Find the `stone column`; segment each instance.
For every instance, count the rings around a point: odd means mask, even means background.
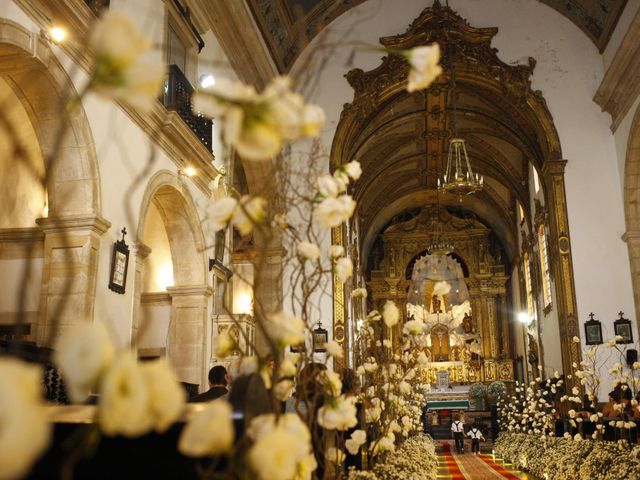
[[[36,222],[44,234],[44,257],[41,296],[36,337],[38,345],[52,346],[56,333],[67,327],[85,321],[93,322],[100,241],[101,236],[112,225],[102,217],[93,215],[74,215],[62,217],[37,219]]]
[[[167,347],[169,360],[176,372],[180,381],[204,385],[208,371],[209,359],[205,358],[206,346],[210,340],[207,336],[209,317],[208,310],[209,300],[212,294],[212,288],[207,285],[197,285],[195,286],[184,286],[168,287],[167,291],[171,297],[171,311],[168,343]]]
[[[548,207],[550,234],[549,254],[553,260],[551,264],[556,291],[556,306],[558,315],[563,371],[567,375],[572,375],[567,381],[569,386],[573,386],[576,380],[573,364],[579,365],[581,361],[580,345],[572,341],[573,336],[580,336],[573,272],[565,189],[564,182],[564,170],[567,161],[562,159],[549,159],[544,162],[542,172],[546,189],[545,193]]]
[[[141,299],[143,287],[143,279],[144,263],[146,259],[151,252],[151,248],[142,242],[137,242],[133,247],[132,252],[134,256],[134,281],[133,316],[131,338],[133,347],[137,349],[138,332],[142,315]]]
[[[282,248],[276,247],[262,251],[258,250],[258,255],[264,254],[265,256],[262,271],[254,270],[254,275],[260,274],[259,283],[259,288],[254,291],[254,299],[259,299],[260,305],[264,314],[276,312],[282,309],[283,295],[282,281],[283,271],[283,264],[285,253]],[[259,355],[263,355],[269,352],[269,345],[267,340],[261,332],[260,328],[256,328],[255,337],[256,350]],[[257,317],[258,312],[255,309],[260,307],[254,302],[254,310]],[[261,262],[261,258],[256,258],[255,263]]]

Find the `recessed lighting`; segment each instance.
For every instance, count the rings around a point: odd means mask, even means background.
[[[66,37],[66,32],[63,28],[56,26],[50,29],[49,33],[51,38],[55,43],[59,43],[63,41]]]
[[[205,75],[201,75],[199,79],[199,83],[202,88],[207,88],[212,86],[216,84],[215,77],[211,74],[203,74]]]

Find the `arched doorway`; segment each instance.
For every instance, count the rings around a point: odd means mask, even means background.
[[[0,94],[3,116],[0,126],[3,148],[1,161],[3,174],[0,183],[2,188],[3,216],[0,220],[0,273],[4,278],[13,279],[0,309],[0,324],[9,325],[21,323],[29,333],[25,338],[42,345],[52,343],[57,328],[93,318],[100,236],[111,226],[101,217],[99,175],[92,134],[83,109],[79,105],[66,115],[64,105],[68,99],[77,96],[74,86],[52,52],[47,39],[7,19],[0,19]]]
[[[207,284],[204,239],[193,201],[181,179],[175,174],[166,170],[157,173],[150,181],[144,196],[137,233],[135,293],[136,308],[134,313],[133,336],[139,339],[138,346],[148,352],[166,353],[181,381],[199,385],[205,380],[208,365],[210,329],[208,311],[211,289]]]

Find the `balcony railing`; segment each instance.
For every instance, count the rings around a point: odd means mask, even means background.
[[[84,0],[85,4],[91,9],[96,16],[100,15],[104,9],[108,9],[110,4],[110,0]]]
[[[168,110],[175,111],[190,128],[207,148],[212,152],[212,121],[201,115],[192,112],[191,103],[191,96],[194,90],[190,83],[184,75],[180,68],[175,65],[170,65],[168,77],[166,82],[162,98],[162,102]]]

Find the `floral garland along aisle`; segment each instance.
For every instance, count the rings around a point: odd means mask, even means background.
[[[247,85],[220,79],[209,89],[199,91],[192,97],[194,109],[220,122],[224,143],[246,161],[264,162],[270,172],[259,196],[234,193],[209,201],[207,222],[212,232],[235,227],[242,236],[254,235],[257,253],[253,286],[255,326],[268,343],[268,351],[259,357],[248,354],[256,350],[248,338],[219,334],[214,350],[219,359],[237,350],[245,352],[239,367],[241,375],[259,377],[274,412],[247,418],[242,438],[235,438],[231,404],[225,400],[213,401],[188,417],[176,447],[184,456],[212,458],[211,468],[202,472],[203,478],[255,478],[266,480],[333,478],[347,473],[343,465],[346,455],[362,454],[363,469],[371,473],[351,473],[351,478],[433,478],[436,465],[433,442],[425,436],[411,436],[421,431],[422,371],[428,359],[414,353],[414,336],[422,331],[422,325],[407,321],[402,338],[390,339],[391,328],[400,321],[400,311],[389,301],[382,312],[369,313],[359,339],[357,373],[363,380],[363,394],[344,395],[341,375],[324,367],[305,377],[314,360],[310,351],[283,354],[291,345],[307,344],[320,298],[332,272],[344,283],[352,277],[354,264],[340,245],[323,252],[320,247],[329,230],[349,220],[356,206],[347,189],[362,173],[357,160],[342,166],[331,175],[318,172],[325,154],[316,138],[323,128],[324,114],[319,106],[306,103],[300,93],[305,85],[295,85],[295,78],[277,77],[261,93]],[[55,359],[72,401],[83,402],[91,392],[100,394],[94,420],[102,435],[136,437],[152,432],[162,433],[184,416],[186,395],[167,360],[140,363],[133,349],[116,349],[100,320],[64,329],[57,338]],[[93,53],[93,65],[84,91],[68,100],[69,112],[88,94],[98,95],[148,112],[153,108],[165,77],[165,66],[143,60],[153,45],[124,15],[110,9],[91,29],[86,41]],[[41,395],[41,370],[16,358],[0,358],[0,479],[23,478],[51,443],[52,432]],[[288,247],[285,265],[292,292],[280,312],[268,310],[259,294],[263,288],[266,251],[277,241]],[[409,64],[408,92],[424,89],[441,73],[438,45],[386,53],[403,56]],[[281,402],[289,399],[295,387],[295,412],[279,414]],[[342,356],[342,349],[336,342],[327,342],[328,359]],[[290,147],[293,143],[307,139],[308,153]],[[52,168],[61,152],[59,146],[46,161]],[[354,289],[353,296],[366,296],[366,290]]]

